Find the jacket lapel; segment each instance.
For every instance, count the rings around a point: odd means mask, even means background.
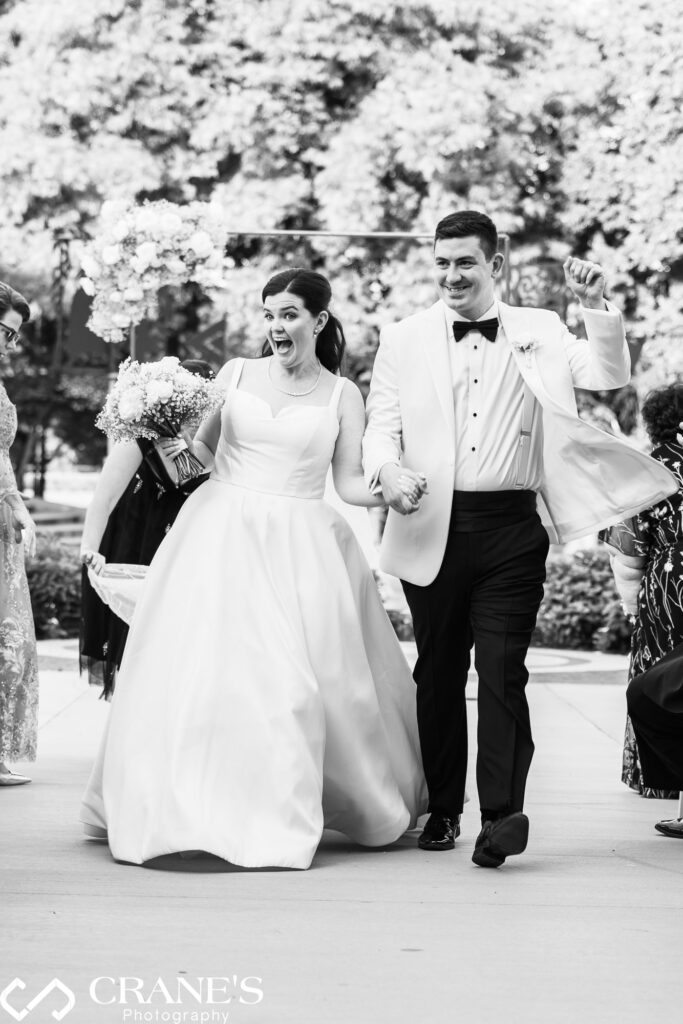
[[[441,409],[452,437],[454,438],[455,423],[452,379],[448,345],[449,341],[445,316],[442,304],[438,301],[424,313],[421,344],[433,381]]]

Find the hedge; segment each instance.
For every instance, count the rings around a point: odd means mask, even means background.
[[[614,585],[608,558],[602,550],[589,550],[570,555],[556,555],[549,558],[545,592],[532,641],[535,646],[627,652],[630,644],[630,625],[622,609]],[[40,536],[37,556],[27,562],[27,572],[38,638],[77,636],[80,604],[80,568],[75,548],[56,540],[50,534]],[[413,638],[411,618],[406,612],[392,609],[388,613],[399,639],[408,640]]]
[[[608,557],[602,549],[581,552],[571,555],[553,555],[548,562],[544,595],[532,640],[534,646],[578,649],[625,653],[630,649],[631,626],[621,606],[614,584]],[[391,609],[388,613],[399,639],[413,639],[411,616],[403,610]]]
[[[78,548],[55,539],[54,534],[38,534],[36,555],[25,563],[35,625],[37,639],[73,637],[78,635],[80,611],[81,585],[81,573],[78,557]]]
[[[545,591],[532,641],[533,645],[575,649],[597,649],[603,651],[624,653],[629,651],[631,627],[621,605],[614,583],[608,556],[602,549],[592,549],[569,555],[555,555],[548,560]]]

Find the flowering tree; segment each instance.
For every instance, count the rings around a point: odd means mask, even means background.
[[[257,19],[251,0],[59,0],[21,0],[0,4],[0,216],[4,225],[0,269],[49,309],[52,231],[70,224],[99,239],[108,236],[107,202],[210,203],[225,212],[227,230],[294,228],[430,230],[443,212],[466,205],[487,209],[512,236],[513,252],[544,252],[560,259],[570,247],[603,259],[634,336],[643,342],[643,368],[657,331],[677,316],[681,255],[681,63],[683,47],[676,0],[637,0],[624,18],[617,0],[565,4],[557,0],[473,0],[467,5],[441,0],[331,0],[322,18],[317,0],[259,0]],[[429,252],[411,244],[311,241],[283,244],[233,235],[216,314],[227,313],[232,344],[256,346],[260,332],[258,296],[266,276],[285,262],[313,264],[330,274],[339,311],[348,325],[353,358],[361,369],[375,348],[377,324],[432,299]],[[153,309],[152,290],[129,278],[107,292],[122,301],[94,319],[100,330],[122,331],[130,310]],[[151,282],[161,238],[110,238],[112,264],[98,258],[97,274],[114,274],[120,255],[143,262],[156,247],[142,275]],[[660,357],[649,361],[676,373],[675,335],[668,335]],[[177,240],[165,257],[169,273],[179,252]]]

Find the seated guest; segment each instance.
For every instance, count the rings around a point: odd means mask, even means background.
[[[683,642],[667,655],[651,668],[633,679],[627,690],[627,705],[638,748],[642,777],[647,786],[660,790],[683,790]],[[655,828],[664,835],[683,839],[683,817],[657,822]]]

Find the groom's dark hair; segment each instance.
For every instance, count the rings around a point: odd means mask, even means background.
[[[498,233],[495,225],[491,219],[486,215],[477,211],[467,210],[454,213],[442,218],[437,225],[435,230],[434,245],[439,239],[461,238],[475,236],[479,239],[482,250],[487,260],[491,259],[498,250]]]

